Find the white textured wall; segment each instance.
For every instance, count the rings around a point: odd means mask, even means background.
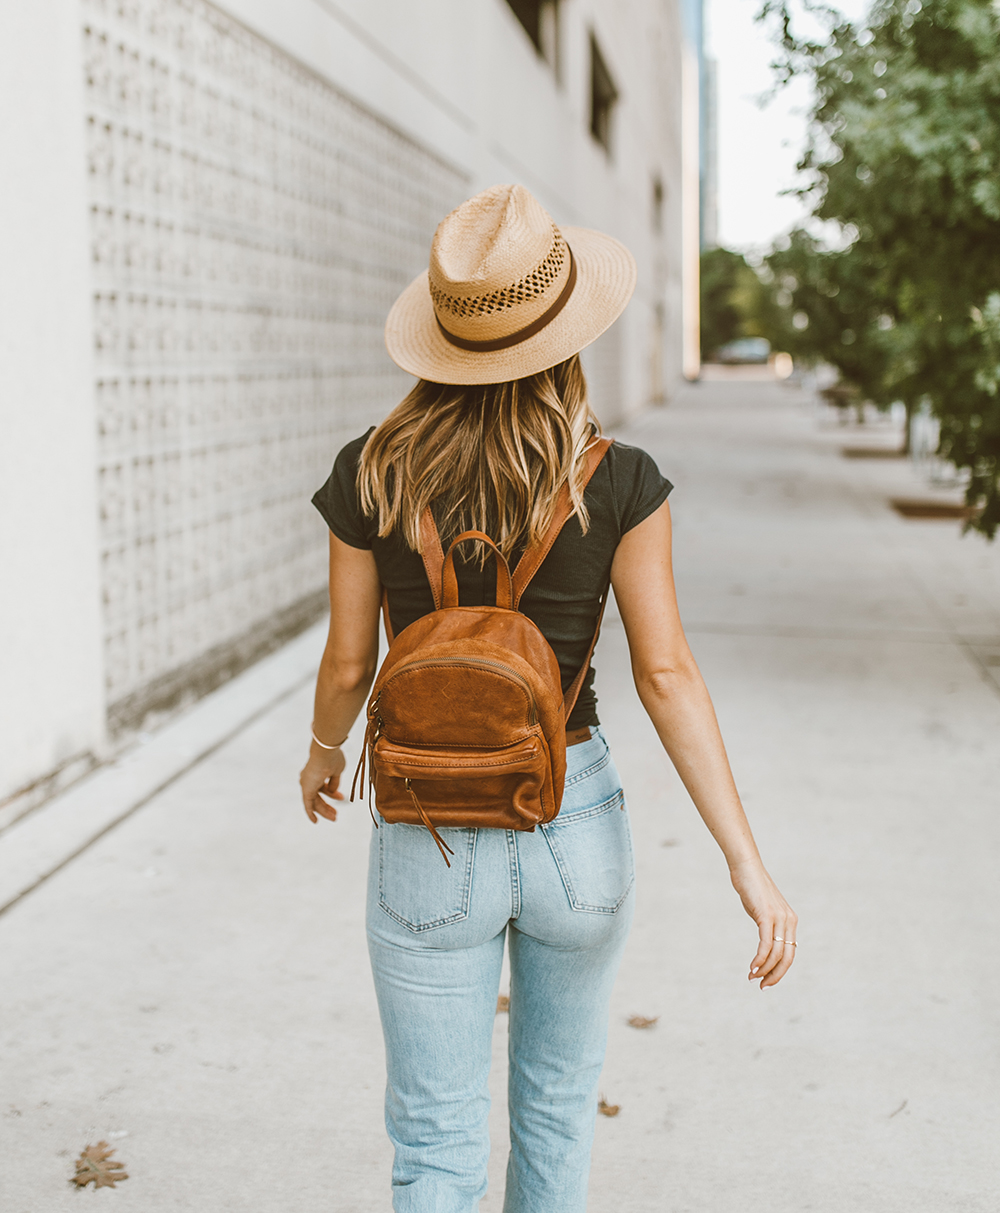
[[[0,324],[0,798],[81,752],[99,747],[104,733],[99,609],[95,434],[90,348],[91,325],[84,175],[79,13],[76,0],[33,0],[0,8]]]
[[[206,683],[215,664],[230,669],[232,645],[257,642],[271,623],[326,587],[327,531],[309,503],[340,445],[381,418],[406,391],[409,380],[386,356],[383,320],[396,295],[426,263],[426,251],[438,219],[466,196],[469,178],[205,0],[145,0],[131,5],[81,0],[98,437],[98,474],[106,692],[113,725],[132,726]]]

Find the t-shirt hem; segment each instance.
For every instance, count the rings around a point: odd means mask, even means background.
[[[658,510],[667,499],[673,487],[670,482],[665,482],[658,494],[649,502],[645,503],[644,507],[636,512],[634,516],[630,519],[629,526],[622,531],[623,535],[645,520]]]
[[[319,492],[312,497],[311,502],[320,514],[329,529],[336,537],[349,546],[359,550],[371,550],[371,544],[363,541],[359,542],[357,536],[346,531],[344,527],[336,520],[329,517],[318,499]]]

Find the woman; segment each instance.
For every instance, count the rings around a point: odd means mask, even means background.
[[[433,241],[429,270],[406,289],[391,311],[385,332],[389,353],[420,382],[382,424],[345,447],[314,502],[330,526],[331,625],[317,684],[312,748],[300,780],[307,814],[335,821],[345,763],[341,745],[364,703],[376,670],[379,610],[384,588],[394,634],[435,609],[421,554],[420,518],[429,504],[444,544],[468,528],[490,534],[513,566],[529,544],[544,535],[565,484],[574,510],[520,601],[557,655],[564,691],[585,662],[609,579],[627,635],[638,694],[695,805],[726,856],[734,886],[758,928],[760,942],[748,975],[764,988],[780,981],[794,959],[796,917],[763,867],[733,781],[710,699],[684,638],[672,584],[669,485],[644,451],[612,444],[584,489],[581,467],[598,431],[577,355],[622,313],[635,285],[635,263],[621,244],[595,231],[557,228],[538,202],[520,186],[497,186],[466,202],[442,222]],[[492,1031],[505,938],[511,961],[509,1098],[511,1137],[505,1213],[583,1213],[611,989],[630,925],[634,900],[631,844],[621,785],[599,725],[591,670],[567,722],[565,789],[558,817],[533,831],[441,829],[458,862],[442,864],[430,834],[421,826],[380,822],[371,847],[367,925],[387,1055],[386,1125],[394,1145],[393,1208],[408,1213],[465,1213],[476,1208],[486,1188],[488,1091]],[[495,602],[496,566],[480,552],[457,564],[461,601],[472,605]]]

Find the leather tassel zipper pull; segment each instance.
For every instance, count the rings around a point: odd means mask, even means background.
[[[361,752],[352,782],[350,798],[351,802],[355,800],[359,785],[362,798],[366,798],[371,818],[377,830],[379,825],[372,808],[372,790],[373,782],[372,775],[373,765],[371,756],[369,752],[373,747],[373,734],[376,730],[376,721],[370,717],[366,730]],[[365,777],[367,771],[368,776],[367,787]]]
[[[411,781],[408,777],[405,781],[405,785],[423,823],[430,833],[447,865],[450,869],[450,862],[446,853],[454,855],[454,851],[445,843],[420,803],[411,785]]]
[[[367,749],[367,738],[363,743],[362,749],[352,782],[350,797],[351,802],[355,801],[357,787],[360,775],[363,790],[364,786],[363,774]]]

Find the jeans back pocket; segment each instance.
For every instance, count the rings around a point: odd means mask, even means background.
[[[438,831],[454,852],[450,868],[445,865],[430,832],[423,825],[392,824],[381,822],[378,833],[379,853],[379,903],[382,910],[398,923],[416,933],[452,924],[468,917],[477,831],[464,828],[443,828]]]
[[[620,788],[610,798],[596,806],[559,815],[553,822],[541,826],[557,866],[571,906],[574,910],[593,913],[615,913],[624,902],[634,882],[634,863],[630,830],[623,792]]]

